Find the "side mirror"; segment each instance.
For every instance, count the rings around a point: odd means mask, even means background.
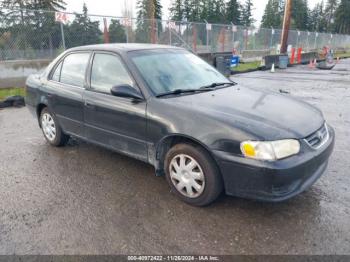
[[[113,86],[111,90],[111,94],[118,97],[131,98],[137,101],[140,101],[144,99],[142,95],[134,88],[129,85],[125,84],[121,85]]]

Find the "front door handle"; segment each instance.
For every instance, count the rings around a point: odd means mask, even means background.
[[[91,103],[86,101],[85,104],[86,107],[89,108],[95,108],[95,105]]]

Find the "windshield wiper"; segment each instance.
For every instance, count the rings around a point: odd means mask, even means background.
[[[218,88],[219,87],[228,86],[232,86],[238,84],[234,82],[223,82],[221,83],[213,83],[209,85],[200,87],[199,89],[178,89],[171,91],[163,93],[156,95],[156,97],[162,97],[170,95],[176,95],[188,93],[205,92],[212,91]]]
[[[206,89],[206,90],[201,88],[199,89],[178,89],[171,91],[163,93],[156,95],[156,97],[162,97],[170,95],[177,95],[182,94],[189,93],[204,92],[211,91],[210,89]]]
[[[226,86],[226,85],[229,86],[233,86],[237,84],[238,83],[232,82],[223,82],[219,83],[213,83],[209,85],[203,86],[199,89],[215,89],[219,87]]]

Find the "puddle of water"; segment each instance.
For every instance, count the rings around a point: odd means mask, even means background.
[[[50,61],[48,60],[35,60],[31,61],[6,61],[0,62],[0,79],[4,79],[4,80],[12,78],[26,77],[34,73],[38,73],[42,71],[48,65]]]

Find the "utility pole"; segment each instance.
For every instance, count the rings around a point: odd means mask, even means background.
[[[285,5],[285,9],[283,22],[283,26],[281,40],[281,48],[280,53],[283,54],[287,52],[287,44],[289,31],[291,18],[292,8],[292,0],[286,0]]]
[[[60,23],[61,35],[62,41],[63,49],[66,50],[65,35],[64,36],[63,22]]]
[[[126,38],[126,43],[129,43],[129,31],[131,26],[132,28],[132,21],[131,16],[132,18],[131,12],[130,1],[124,0],[124,4],[122,12],[123,17],[125,22],[124,27]]]

